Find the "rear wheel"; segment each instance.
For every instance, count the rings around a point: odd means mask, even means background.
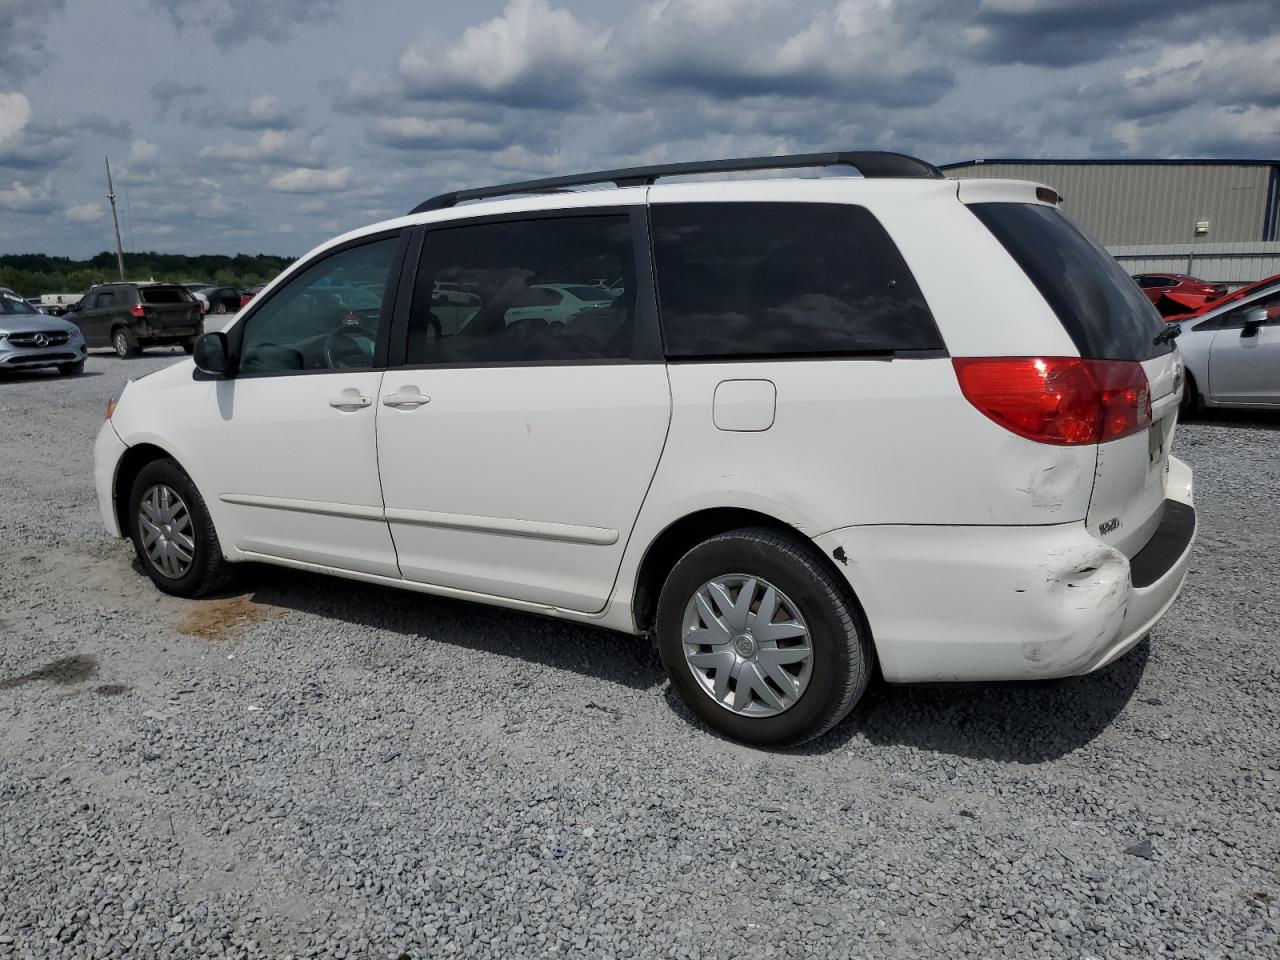
[[[793,745],[817,737],[845,718],[866,688],[873,661],[872,647],[859,608],[847,585],[828,569],[812,546],[798,537],[763,528],[749,528],[721,534],[694,547],[674,567],[662,589],[655,622],[660,656],[673,685],[697,716],[720,732],[748,743],[771,746]]]
[[[124,327],[118,327],[112,333],[112,346],[119,357],[123,359],[137,356],[140,351],[139,346],[131,331]]]
[[[212,308],[212,312],[220,315],[225,314],[229,311],[225,303],[226,302],[219,301],[214,304]]]
[[[194,347],[194,338],[189,338],[182,341],[181,345],[184,352],[189,355],[193,353]]]
[[[83,373],[85,366],[84,360],[77,362],[61,364],[57,365],[57,371],[62,376],[76,376]]]
[[[218,538],[204,501],[190,478],[174,460],[162,459],[146,464],[139,473],[130,491],[130,533],[140,562],[155,585],[163,592],[182,597],[195,597],[218,591],[228,584],[233,568],[223,558]]]

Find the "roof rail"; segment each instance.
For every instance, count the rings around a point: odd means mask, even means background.
[[[409,212],[413,214],[452,207],[463,201],[525,193],[556,191],[571,187],[608,183],[620,187],[653,184],[658,178],[683,175],[833,166],[853,166],[866,178],[943,178],[941,171],[931,164],[904,154],[880,151],[852,151],[688,162],[615,169],[597,172],[524,181],[444,193],[428,199]]]

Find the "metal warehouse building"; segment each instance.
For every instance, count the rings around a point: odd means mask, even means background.
[[[1280,161],[1244,160],[1051,160],[989,159],[947,165],[941,169],[952,178],[1008,178],[1040,182],[1055,188],[1063,198],[1063,210],[1121,261],[1129,272],[1189,272],[1206,280],[1240,284],[1280,273]]]

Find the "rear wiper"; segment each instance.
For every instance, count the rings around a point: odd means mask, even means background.
[[[1167,325],[1164,329],[1153,338],[1153,344],[1160,345],[1170,342],[1179,336],[1182,331],[1180,324],[1172,323]]]

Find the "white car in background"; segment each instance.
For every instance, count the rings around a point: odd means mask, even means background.
[[[220,589],[236,563],[258,561],[528,611],[653,637],[674,688],[711,727],[752,744],[793,744],[824,733],[852,710],[877,663],[888,682],[1013,680],[1081,675],[1109,664],[1144,637],[1180,592],[1196,529],[1190,468],[1171,456],[1183,366],[1155,309],[1117,263],[1062,215],[1054,190],[1017,181],[947,180],[931,164],[892,153],[848,153],[666,165],[463,191],[430,199],[406,216],[341,236],[298,260],[224,330],[199,337],[193,358],[128,384],[96,441],[96,483],[103,520],[112,534],[131,538],[143,569],[161,591],[189,598]],[[839,165],[856,167],[863,176],[659,183],[667,175]],[[360,310],[326,293],[372,287],[382,292]],[[434,313],[448,293],[470,317],[446,327]],[[600,276],[619,277],[620,295],[577,292]],[[616,189],[563,190],[610,182]]]
[[[1257,291],[1245,298],[1180,323],[1181,333],[1177,341],[1186,369],[1183,398],[1183,411],[1191,412],[1200,407],[1231,408],[1280,409],[1280,283]]]

